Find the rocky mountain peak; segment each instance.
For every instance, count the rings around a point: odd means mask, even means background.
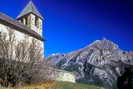
[[[75,74],[77,82],[88,83],[90,83],[106,87],[108,89],[115,89],[116,87],[116,82],[118,77],[122,75],[126,66],[130,66],[129,67],[133,65],[133,53],[121,50],[118,45],[109,40],[105,38],[101,40],[97,40],[88,46],[79,50],[71,52],[67,54],[63,54],[53,55],[46,58],[54,63],[52,64],[56,66],[56,68],[61,69],[72,72],[75,72]]]
[[[102,49],[105,50],[103,49],[108,50],[112,50],[120,48],[118,46],[118,45],[109,40],[105,38],[101,39],[103,40],[97,40],[87,47],[92,47],[98,49]]]

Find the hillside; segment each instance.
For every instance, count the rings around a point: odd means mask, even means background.
[[[83,48],[76,51],[71,52],[66,54],[57,54],[47,57],[47,60],[51,61],[53,65],[59,69],[65,70],[70,72],[74,72],[76,77],[76,82],[80,83],[84,83],[98,85],[105,87],[108,89],[117,89],[117,85],[116,84],[118,77],[120,77],[125,72],[126,68],[128,68],[132,69],[133,67],[133,57],[132,52],[125,51],[119,48],[119,46],[111,41],[106,39],[101,39],[103,40],[98,40],[87,46]]]

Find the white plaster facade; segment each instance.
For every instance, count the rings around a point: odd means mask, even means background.
[[[56,81],[60,81],[69,82],[76,83],[76,79],[74,74],[69,72],[59,72],[58,77],[57,75]]]
[[[60,81],[67,82],[76,83],[76,77],[74,73],[63,70],[60,70],[57,69],[53,70],[54,73],[50,75],[52,78],[53,79],[56,81]]]
[[[21,33],[22,32],[16,31],[15,29],[13,29],[7,26],[2,24],[2,23],[0,23],[0,31],[2,34],[9,34],[9,30],[12,30],[14,33],[15,34],[15,37],[17,41],[21,41],[21,40],[24,40],[24,36],[26,35],[24,33]],[[7,36],[8,36],[8,35]],[[8,38],[9,38],[9,37]]]

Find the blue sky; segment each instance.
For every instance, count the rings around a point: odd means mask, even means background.
[[[77,50],[86,46],[93,42],[93,41],[101,39],[104,37],[118,44],[119,44],[120,48],[126,50],[133,50],[133,1],[131,0],[33,0],[33,1],[37,7],[44,17],[45,18],[44,23],[44,37],[47,39],[45,43],[45,47],[46,55],[49,55],[53,53],[67,53],[72,51]],[[4,13],[14,18],[16,17],[29,1],[30,0],[1,0],[0,7],[0,12]]]

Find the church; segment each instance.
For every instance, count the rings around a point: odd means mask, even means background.
[[[37,9],[33,2],[31,0],[27,5],[22,11],[16,18],[17,19],[13,19],[13,18],[9,16],[4,14],[5,13],[0,13],[0,33],[9,33],[10,30],[14,31],[16,39],[18,42],[22,40],[26,40],[31,41],[33,39],[37,40],[37,41],[40,45],[40,47],[44,50],[44,40],[42,32],[43,32],[43,22],[44,18],[43,17]],[[43,52],[43,57],[44,55],[44,51]]]

